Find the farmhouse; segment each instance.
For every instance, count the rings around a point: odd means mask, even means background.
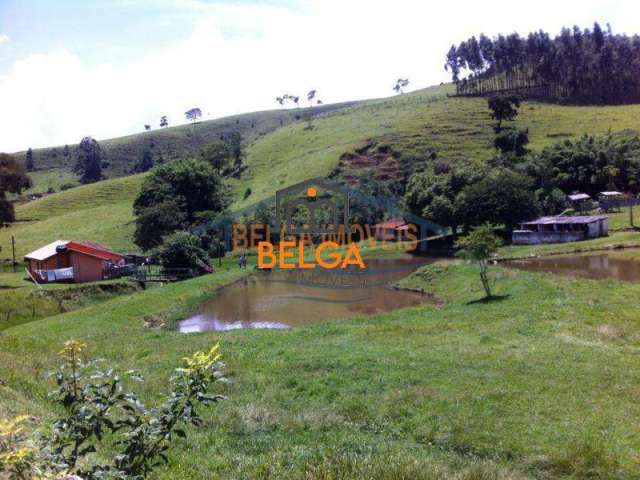
[[[47,283],[65,281],[79,283],[103,280],[106,272],[111,267],[124,265],[125,257],[112,251],[107,247],[89,242],[80,242],[57,240],[25,255],[24,259],[29,273],[38,283]]]
[[[548,217],[542,217],[536,220],[523,223],[520,230],[514,230],[512,234],[512,244],[520,244],[560,243],[567,242],[576,241],[604,236],[608,235],[608,218],[604,216],[552,216]]]

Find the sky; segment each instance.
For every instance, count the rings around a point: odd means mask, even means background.
[[[302,96],[314,88],[324,103],[389,96],[397,77],[410,78],[409,91],[450,80],[442,66],[449,46],[481,32],[490,35],[543,29],[555,35],[564,26],[591,26],[594,21],[611,24],[615,33],[639,33],[640,3],[635,0],[526,1],[466,0],[431,2],[424,0],[242,0],[0,0],[0,152],[76,143],[87,134],[99,140],[143,131],[146,123],[157,129],[160,116],[167,115],[170,125],[185,124],[184,111],[199,106],[205,119],[278,107],[274,98],[286,92]]]

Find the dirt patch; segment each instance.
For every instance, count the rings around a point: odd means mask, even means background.
[[[607,340],[619,340],[623,339],[625,335],[623,331],[620,329],[611,325],[605,324],[600,324],[597,328],[597,333],[600,338]]]
[[[165,325],[165,319],[163,315],[148,315],[144,317],[143,324],[145,328],[156,329],[162,329]]]
[[[399,182],[403,182],[407,176],[407,167],[406,162],[402,161],[400,153],[395,151],[391,146],[385,143],[373,140],[369,140],[365,145],[350,152],[345,152],[341,157],[338,165],[331,175],[334,178],[338,177],[351,185],[357,184],[358,180],[364,174],[371,173],[374,178],[384,183]]]

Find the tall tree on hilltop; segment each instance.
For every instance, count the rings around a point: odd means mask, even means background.
[[[34,170],[34,163],[33,152],[31,148],[29,148],[26,153],[25,164],[26,170],[30,172]]]
[[[0,153],[0,227],[5,224],[15,221],[15,217],[13,204],[7,200],[6,193],[14,193],[19,194],[23,190],[31,187],[32,183],[30,178],[26,173],[26,169],[11,156],[4,153]]]
[[[195,107],[185,112],[185,118],[193,123],[201,119],[202,115],[202,112],[200,108]]]
[[[78,148],[78,156],[77,161],[74,167],[74,172],[80,176],[80,183],[92,183],[101,180],[102,176],[102,152],[99,143],[91,137],[87,136],[82,139]]]
[[[393,89],[396,93],[400,94],[404,93],[404,88],[406,88],[409,84],[409,80],[408,78],[402,79],[404,78],[398,78],[393,88]]]
[[[168,121],[167,116],[161,116],[160,121],[160,127],[168,127]]]

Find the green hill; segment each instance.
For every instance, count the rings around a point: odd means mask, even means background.
[[[156,129],[113,139],[101,140],[100,144],[103,151],[105,166],[103,173],[108,178],[130,175],[134,166],[145,148],[150,148],[155,162],[170,161],[196,153],[204,146],[226,134],[237,131],[249,142],[256,140],[278,128],[290,124],[308,116],[317,117],[352,105],[357,102],[344,102],[335,104],[318,106],[313,108],[265,111],[249,113],[173,127]],[[33,150],[35,169],[32,173],[35,185],[33,192],[45,192],[50,188],[57,191],[62,184],[76,182],[72,169],[76,161],[76,145],[58,146]],[[12,154],[17,158],[24,161],[26,150]]]
[[[391,181],[401,168],[403,160],[411,163],[429,161],[431,151],[440,159],[451,162],[484,162],[494,154],[491,145],[493,136],[492,123],[487,111],[485,98],[448,98],[453,89],[449,84],[384,99],[367,101],[326,110],[314,120],[312,129],[307,129],[305,121],[293,121],[296,111],[264,112],[141,134],[102,142],[112,158],[114,149],[131,152],[150,136],[176,139],[182,144],[195,143],[184,150],[185,154],[235,124],[234,118],[243,118],[239,125],[250,124],[249,118],[261,119],[262,130],[271,129],[270,133],[248,135],[246,169],[241,179],[232,181],[235,197],[234,208],[246,206],[269,197],[278,189],[296,182],[338,171],[346,178],[367,168],[375,168],[376,172]],[[131,205],[143,176],[135,175],[71,189],[16,207],[19,223],[0,231],[1,255],[6,258],[10,248],[10,236],[16,236],[18,256],[48,241],[68,237],[102,242],[124,251],[134,250]],[[576,107],[524,102],[515,125],[529,129],[531,149],[539,149],[565,138],[573,138],[586,133],[595,134],[638,128],[640,105],[603,107]],[[133,157],[124,156],[112,173],[125,172]],[[203,132],[209,125],[211,132],[187,135],[190,130]],[[289,123],[278,128],[280,118],[288,118]],[[252,194],[244,200],[242,195],[250,186]]]

